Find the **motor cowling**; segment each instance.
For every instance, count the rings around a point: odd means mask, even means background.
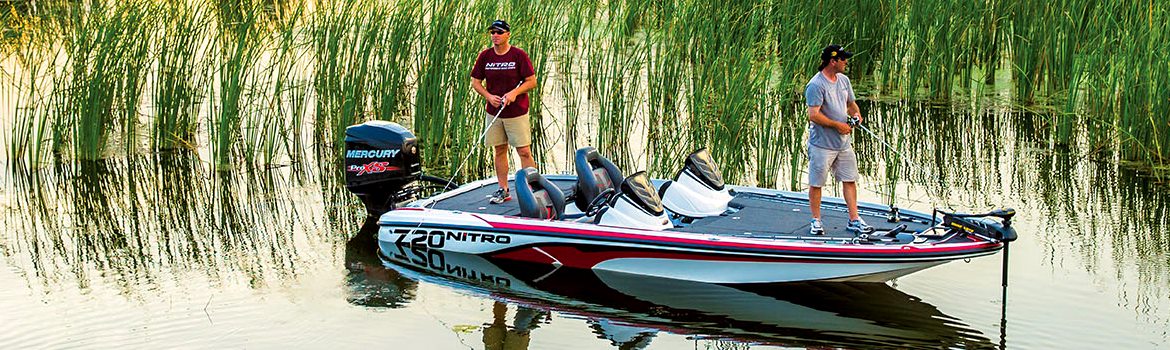
[[[414,134],[400,124],[384,121],[369,121],[364,123],[347,127],[345,141],[346,148],[345,153],[346,183],[347,188],[361,199],[371,215],[378,215],[394,208],[395,197],[406,185],[418,179],[421,171],[421,154]]]

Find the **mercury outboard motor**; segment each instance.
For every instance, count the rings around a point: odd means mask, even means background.
[[[417,146],[417,139],[409,130],[398,124],[385,121],[369,121],[362,124],[346,127],[345,147],[346,187],[361,199],[370,215],[376,216],[393,209],[398,200],[397,196],[405,186],[419,179],[421,170],[420,151]]]

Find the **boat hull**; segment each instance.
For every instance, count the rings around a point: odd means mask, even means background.
[[[510,260],[583,269],[590,269],[699,282],[726,284],[823,281],[882,282],[947,262],[992,254],[1002,248],[1002,243],[979,241],[959,243],[908,245],[885,245],[787,241],[717,236],[691,233],[639,230],[563,221],[547,221],[513,217],[405,207],[388,213],[381,218],[378,240],[380,248],[386,255],[427,264],[435,256],[431,251],[481,255],[485,258]]]

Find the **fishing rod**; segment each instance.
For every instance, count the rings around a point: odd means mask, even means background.
[[[908,160],[910,159],[900,152],[894,147],[888,143],[882,138],[878,136],[863,125],[861,123],[860,119],[856,116],[850,116],[847,120],[847,124],[851,127],[860,128],[878,141],[890,150],[899,155],[900,159],[909,165],[926,174],[925,167],[913,163]]]
[[[477,139],[477,143],[482,143],[486,135],[490,128],[502,113],[506,105],[504,96],[500,96],[500,105],[497,112],[485,125],[483,130]],[[467,153],[460,162],[451,176],[447,181],[447,185],[453,183],[454,178],[456,178],[471,155],[474,151],[474,148],[470,148]],[[427,206],[432,206],[438,202],[436,201],[431,201]],[[520,87],[525,81],[521,81],[513,90]]]

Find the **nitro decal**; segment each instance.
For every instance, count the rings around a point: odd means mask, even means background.
[[[514,70],[516,67],[516,62],[494,62],[486,63],[485,70]]]
[[[406,229],[394,229],[393,232],[399,236],[395,242],[396,245],[403,246],[408,246],[412,248],[443,248],[448,240],[463,242],[480,243],[507,244],[511,244],[511,239],[510,235],[483,233],[452,231],[433,230],[429,231],[421,229],[416,230]]]
[[[398,167],[389,165],[389,162],[371,162],[366,164],[356,165],[351,165],[347,168],[347,172],[356,173],[355,176],[360,176],[368,174],[374,174],[389,171],[395,171],[401,169]]]
[[[402,264],[408,264],[440,274],[474,282],[490,284],[503,287],[509,287],[513,284],[511,279],[504,274],[478,270],[449,260],[443,251],[436,250],[414,249],[408,250],[399,245],[397,252],[383,252],[383,255],[397,261]]]
[[[346,153],[346,158],[366,159],[373,158],[389,158],[394,157],[398,154],[400,150],[396,149],[392,149],[390,150],[348,150]]]
[[[394,233],[400,235],[394,243],[394,249],[387,251],[383,250],[383,255],[392,259],[442,274],[476,282],[494,284],[499,286],[508,287],[512,285],[512,281],[507,277],[459,264],[460,260],[467,263],[466,258],[450,261],[442,250],[430,248],[441,248],[446,244],[447,240],[510,243],[510,236],[504,235],[433,230],[435,231],[400,229],[395,229]],[[383,244],[382,249],[388,248]]]

